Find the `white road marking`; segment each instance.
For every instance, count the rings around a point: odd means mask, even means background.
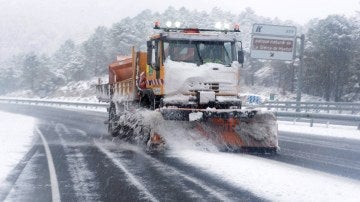
[[[233,201],[233,200],[216,190],[207,185],[203,182],[200,180],[188,175],[177,169],[169,165],[165,164],[158,160],[142,152],[137,150],[135,146],[134,150],[132,145],[128,145],[127,149],[128,149],[137,153],[141,155],[145,158],[149,160],[153,164],[155,168],[160,170],[163,174],[168,175],[176,175],[180,176],[189,181],[195,184],[200,187],[211,195],[213,195],[213,196],[221,201]],[[101,147],[100,144],[95,141],[94,140],[96,146]],[[111,152],[105,151],[109,153]],[[105,150],[103,147],[102,148]]]
[[[106,149],[96,142],[95,141],[95,146],[103,153],[119,168],[126,174],[131,183],[137,187],[146,197],[147,198],[152,201],[158,201],[146,188],[133,174],[129,172],[123,164],[118,160],[116,158],[112,153],[106,150]]]
[[[88,134],[84,131],[79,129],[74,128],[73,130],[77,131],[76,132],[84,137],[88,136],[86,135]]]
[[[221,193],[212,188],[208,186],[204,183],[197,179],[185,174],[182,172],[171,166],[165,164],[151,157],[145,157],[147,158],[152,161],[153,161],[154,165],[160,165],[164,168],[161,169],[168,170],[172,170],[172,172],[176,175],[182,176],[182,177],[191,182],[195,184],[200,187],[206,191],[211,195],[222,201],[232,201],[232,200]],[[158,168],[160,168],[159,166]]]
[[[37,126],[36,129],[37,132],[40,136],[42,140],[44,146],[47,159],[50,177],[51,186],[52,198],[52,202],[59,202],[61,201],[60,196],[60,194],[58,182],[55,168],[51,152],[48,144],[45,138],[42,133]]]
[[[163,173],[167,174],[171,174],[168,170],[172,171],[173,174],[178,175],[195,184],[200,187],[206,191],[211,195],[212,195],[221,201],[232,201],[232,200],[216,190],[207,185],[203,182],[201,182],[201,180],[195,178],[183,173],[183,172],[169,165],[165,164],[158,160],[143,153],[136,151],[134,152],[137,152],[146,158],[150,160],[157,169],[159,169],[163,170]]]

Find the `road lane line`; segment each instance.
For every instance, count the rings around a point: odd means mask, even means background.
[[[215,189],[214,189],[201,180],[186,174],[172,166],[166,164],[146,154],[135,149],[134,150],[132,146],[128,146],[130,147],[126,148],[142,156],[146,159],[148,159],[155,169],[159,170],[166,175],[170,176],[171,175],[175,175],[180,176],[188,181],[192,182],[193,183],[204,190],[208,193],[216,198],[220,201],[233,201],[233,200]],[[98,142],[94,141],[96,146],[97,144],[99,147],[101,143],[96,143]]]
[[[61,201],[59,187],[56,172],[54,164],[52,155],[48,144],[44,136],[38,127],[36,127],[36,130],[37,132],[40,136],[42,140],[44,146],[47,159],[50,177],[51,186],[52,198],[52,202],[59,202]]]
[[[180,176],[189,181],[195,184],[203,189],[211,195],[212,195],[221,201],[234,201],[223,194],[207,185],[199,179],[193,177],[189,175],[185,174],[181,171],[172,166],[166,164],[152,157],[137,151],[134,152],[136,152],[144,157],[149,160],[154,165],[156,169],[159,169],[164,171],[164,173],[169,175],[174,174]],[[170,169],[172,172],[173,173],[168,172]]]
[[[103,153],[119,168],[126,174],[132,184],[136,186],[149,200],[156,202],[158,201],[146,188],[132,173],[128,171],[124,165],[118,160],[116,158],[113,154],[97,143],[95,141],[95,146]]]
[[[82,136],[85,137],[87,137],[87,133],[85,131],[78,129],[74,128],[73,130],[74,130]]]

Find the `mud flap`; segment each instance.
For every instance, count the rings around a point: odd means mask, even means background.
[[[150,138],[147,143],[147,147],[146,150],[150,152],[161,151],[163,151],[165,148],[165,142],[163,138],[157,133],[152,133],[154,134],[151,134]]]

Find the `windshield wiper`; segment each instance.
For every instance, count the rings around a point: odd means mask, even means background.
[[[224,49],[227,57],[230,62],[231,60],[229,54],[226,48],[223,46]],[[231,66],[231,63],[227,64],[225,65]],[[224,62],[226,62],[225,60]]]

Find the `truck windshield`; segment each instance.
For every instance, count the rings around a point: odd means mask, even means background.
[[[233,59],[232,46],[234,45],[230,42],[213,42],[175,41],[164,42],[164,60],[169,58],[173,61],[177,61],[200,64],[209,63],[217,63],[222,64],[226,66],[230,66]]]

